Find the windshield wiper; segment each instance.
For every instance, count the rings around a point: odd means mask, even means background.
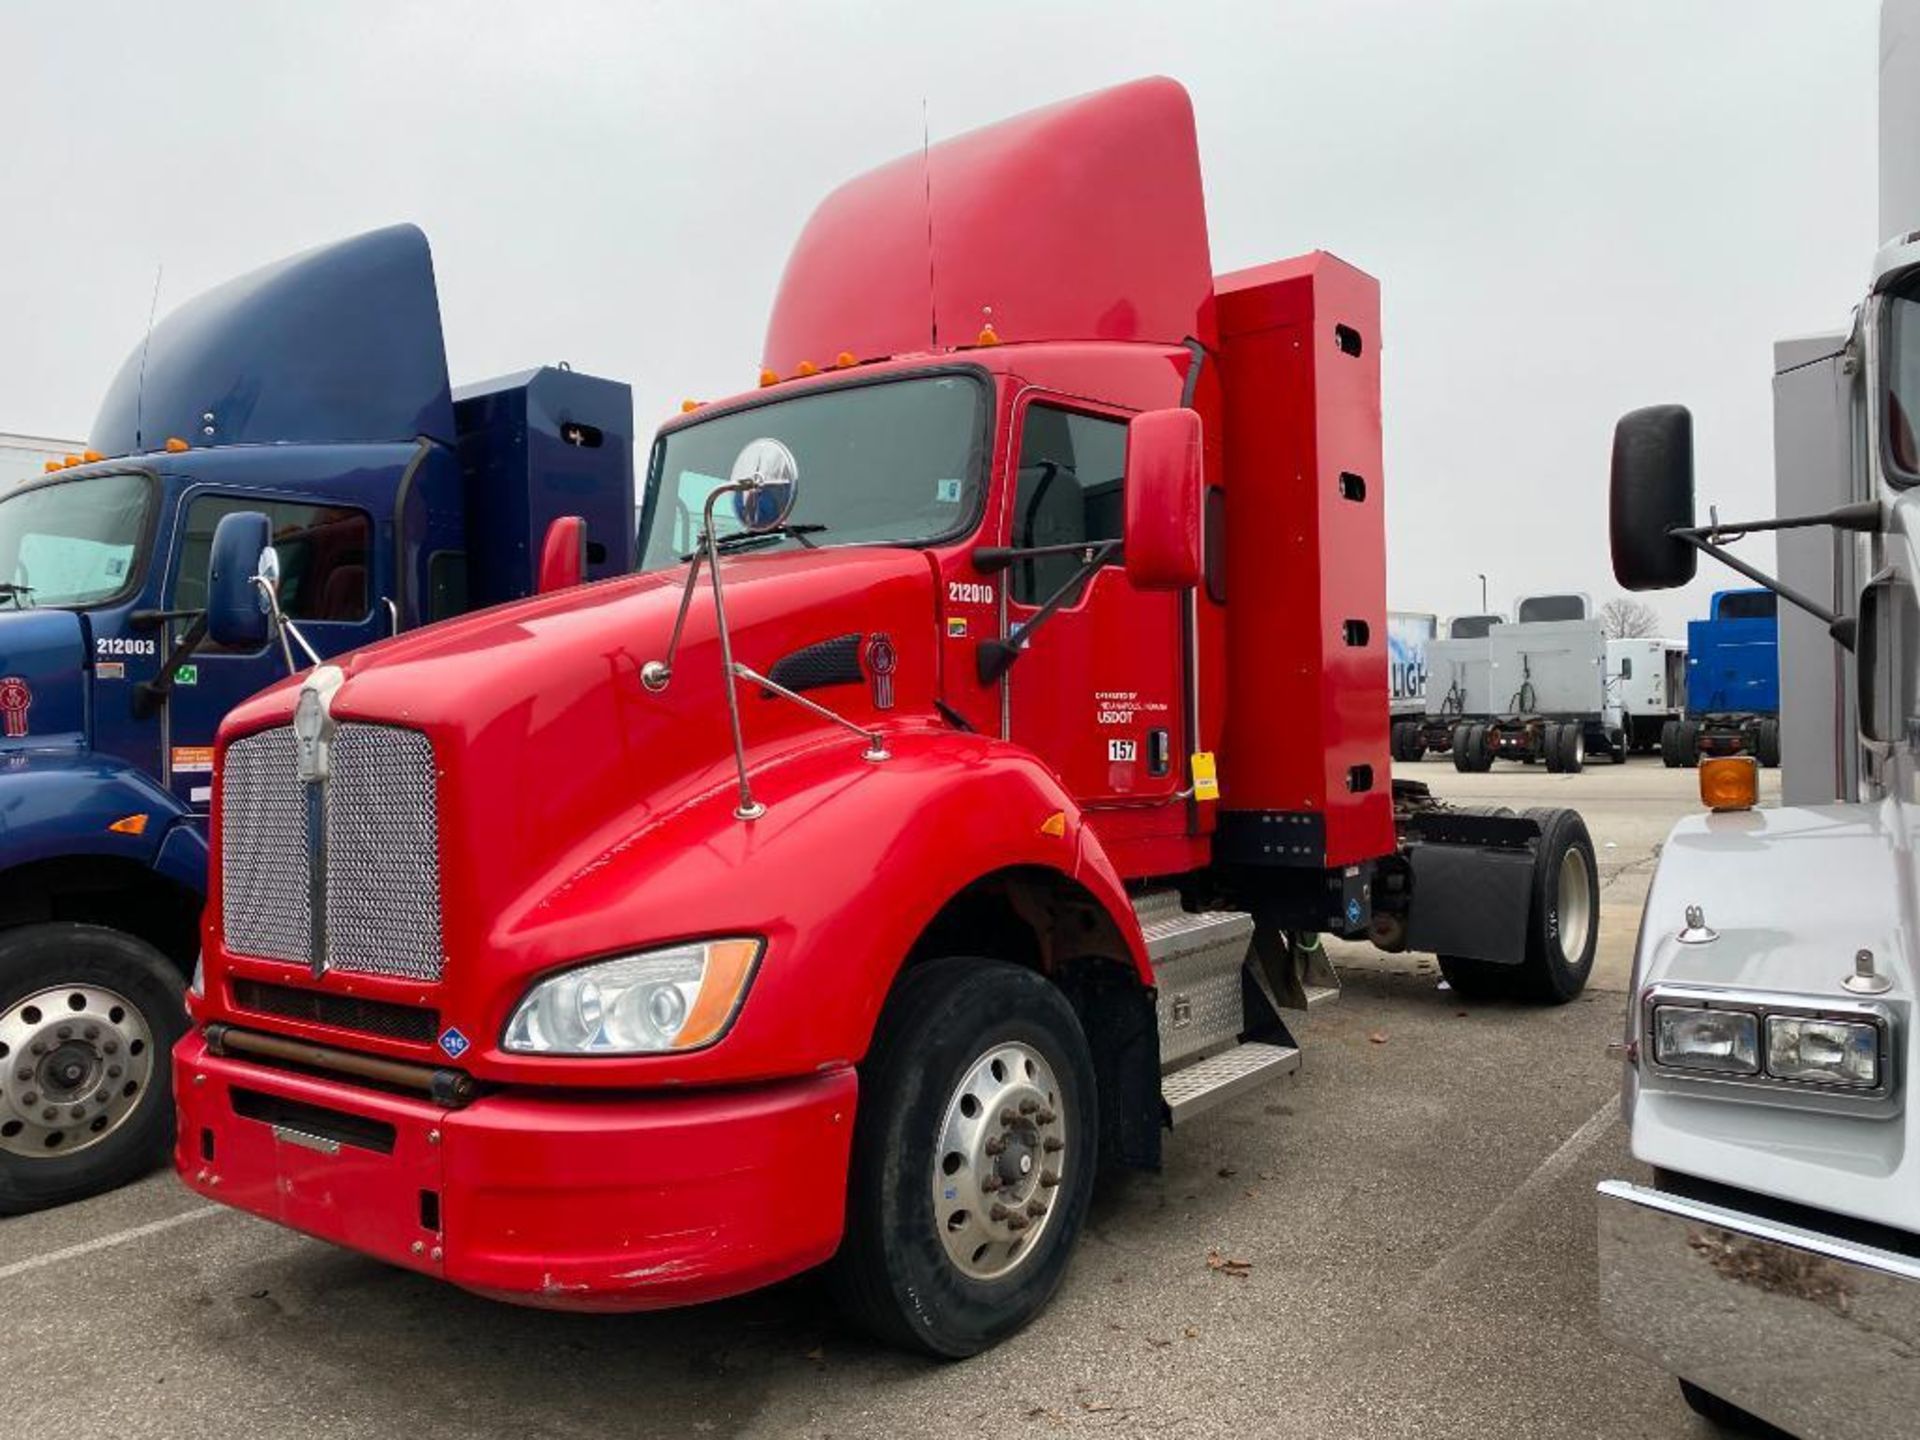
[[[9,582],[0,582],[0,595],[11,600],[16,609],[25,608],[22,604],[22,597],[31,596],[34,592],[34,586]]]
[[[741,531],[716,539],[715,544],[720,553],[729,554],[757,548],[791,537],[808,548],[819,548],[807,537],[827,531],[828,526],[816,522],[784,525],[756,531]],[[683,561],[691,560],[694,551],[680,557]]]

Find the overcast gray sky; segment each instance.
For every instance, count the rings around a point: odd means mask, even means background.
[[[432,239],[455,383],[558,359],[632,382],[643,435],[687,396],[715,397],[753,385],[770,300],[788,248],[818,198],[840,180],[920,144],[923,98],[935,138],[1088,89],[1157,71],[1184,81],[1197,110],[1216,271],[1325,247],[1382,278],[1391,604],[1446,613],[1478,609],[1480,570],[1499,609],[1519,593],[1578,588],[1608,598],[1604,481],[1612,422],[1624,408],[1672,398],[1695,408],[1701,498],[1741,515],[1771,511],[1770,346],[1774,337],[1842,326],[1865,283],[1874,235],[1875,0],[1266,0],[1262,3],[653,3],[32,4],[0,0],[0,337],[0,429],[84,436],[107,380],[141,335],[158,266],[162,309],[237,272],[324,240],[408,218]],[[1695,594],[1654,598],[1676,623],[1730,578],[1707,562]]]

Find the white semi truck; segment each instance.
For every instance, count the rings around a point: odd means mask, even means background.
[[[1716,807],[1675,827],[1652,881],[1636,952],[1624,1044],[1623,1112],[1643,1175],[1599,1187],[1599,1299],[1608,1328],[1664,1363],[1695,1410],[1734,1428],[1762,1422],[1808,1440],[1920,1434],[1920,1038],[1914,1004],[1920,941],[1920,377],[1920,230],[1920,0],[1887,0],[1881,11],[1881,225],[1889,239],[1874,259],[1868,291],[1843,333],[1783,343],[1776,351],[1776,474],[1783,519],[1698,525],[1694,517],[1690,416],[1678,405],[1636,411],[1619,422],[1613,457],[1611,524],[1616,576],[1632,590],[1667,588],[1689,580],[1703,550],[1779,593],[1799,614],[1781,624],[1785,805],[1755,809],[1757,761],[1745,755],[1701,760],[1701,793]],[[1779,579],[1727,550],[1744,532],[1781,531]]]

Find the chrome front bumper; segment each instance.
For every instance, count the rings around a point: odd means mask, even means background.
[[[1920,1411],[1920,1259],[1617,1180],[1598,1186],[1599,1301],[1604,1324],[1622,1342],[1653,1355],[1671,1372],[1805,1440],[1910,1434]]]

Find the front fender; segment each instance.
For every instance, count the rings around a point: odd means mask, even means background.
[[[1647,1164],[1911,1231],[1920,1231],[1920,1110],[1912,1096],[1919,1050],[1914,1026],[1916,871],[1909,807],[1890,799],[1880,803],[1777,808],[1690,817],[1673,830],[1649,890],[1629,998],[1629,1038],[1639,1043],[1626,1084],[1634,1155]],[[1650,1068],[1650,1039],[1641,1033],[1640,1000],[1651,986],[1715,987],[1739,996],[1790,997],[1807,1006],[1845,1005],[1860,1000],[1841,985],[1864,948],[1893,985],[1879,1000],[1894,1019],[1894,1092],[1884,1100],[1851,1099],[1768,1085],[1720,1085]],[[1678,936],[1692,905],[1718,938],[1703,944],[1682,944]]]
[[[1145,984],[1152,974],[1121,879],[1053,774],[1027,751],[999,741],[957,732],[917,731],[889,734],[890,760],[867,762],[857,742],[832,741],[755,771],[755,788],[768,813],[749,823],[734,818],[731,785],[648,825],[540,895],[507,911],[488,949],[512,960],[481,1004],[489,1021],[488,1048],[468,1062],[477,1076],[576,1084],[723,1083],[835,1069],[861,1059],[897,968],[944,903],[979,877],[1013,865],[1049,869],[1076,880],[1108,910]],[[496,1046],[505,1021],[537,971],[686,938],[728,934],[765,935],[768,946],[732,1031],[707,1051],[685,1055],[585,1062],[504,1055]]]
[[[189,815],[176,799],[141,771],[90,751],[37,751],[9,757],[0,767],[0,869],[75,856],[100,856],[133,861],[152,869],[172,828]],[[204,890],[204,843],[197,875],[171,875],[198,890]],[[193,870],[184,850],[182,864]]]

